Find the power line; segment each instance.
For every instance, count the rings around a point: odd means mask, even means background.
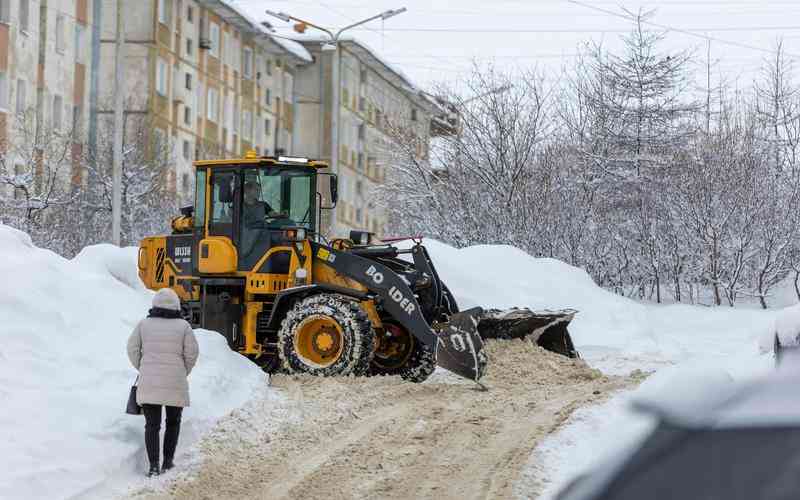
[[[332,8],[325,3],[319,0],[318,4],[328,10],[348,20],[353,21],[353,19],[337,10]],[[452,62],[444,58],[435,56],[430,56],[452,66]],[[370,31],[379,35],[386,36],[382,32],[372,29],[367,29]]]
[[[774,55],[777,53],[773,50],[764,48],[714,37],[662,24],[644,20],[640,20],[642,24],[665,30],[684,34],[705,40],[727,45],[753,50]],[[619,13],[598,7],[576,0],[564,0],[567,2],[586,8],[605,13],[611,16],[618,17],[631,21],[637,20],[634,16]],[[793,54],[785,53],[785,55],[795,58],[800,58],[799,56]]]
[[[432,58],[437,59],[441,57],[452,59],[479,59],[483,58],[498,59],[539,59],[562,58],[570,58],[579,57],[585,54],[577,53],[551,53],[543,54],[535,54],[501,55],[493,54],[489,56],[455,55],[444,54],[440,55],[418,55],[396,54],[386,54],[386,57],[392,59],[425,59]]]
[[[532,29],[526,28],[517,29],[513,28],[441,28],[386,28],[382,31],[391,32],[435,32],[458,33],[489,33],[498,34],[507,33],[511,34],[528,33],[628,33],[631,29],[613,28],[582,29],[562,28]],[[800,30],[800,26],[762,26],[760,27],[727,27],[705,28],[686,28],[681,31],[689,32],[739,32],[762,31],[785,31]],[[352,31],[375,31],[369,28],[353,28]],[[680,31],[679,29],[673,28],[674,31]]]

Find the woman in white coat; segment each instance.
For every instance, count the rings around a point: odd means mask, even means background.
[[[140,321],[129,338],[127,348],[130,361],[139,372],[136,397],[138,404],[142,406],[145,419],[145,443],[150,466],[148,476],[156,475],[173,467],[173,459],[179,436],[182,409],[190,404],[187,377],[197,361],[199,348],[196,339],[189,323],[180,317],[180,299],[173,290],[166,288],[155,293],[148,317]],[[159,469],[159,440],[162,406],[166,406],[166,422],[163,447],[163,466]]]

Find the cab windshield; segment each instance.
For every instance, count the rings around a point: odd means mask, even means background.
[[[313,174],[308,168],[290,168],[268,167],[246,171],[244,175],[241,226],[240,269],[250,269],[269,248],[278,244],[286,244],[283,240],[283,228],[290,226],[301,226],[313,231],[315,222],[314,198],[316,191]]]

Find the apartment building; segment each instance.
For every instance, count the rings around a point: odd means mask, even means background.
[[[227,0],[125,0],[123,16],[125,41],[125,116],[145,117],[155,137],[164,138],[173,148],[174,167],[167,176],[166,184],[184,199],[192,195],[192,160],[239,155],[251,149],[262,155],[283,154],[332,159],[332,51],[324,49],[323,39],[305,35],[297,42],[271,36],[270,32]],[[83,143],[92,148],[103,128],[113,122],[117,0],[0,0],[0,142],[7,138],[22,115],[33,116],[37,127],[77,132],[73,153],[79,154]],[[387,221],[384,212],[374,203],[374,189],[385,182],[391,162],[386,153],[388,139],[400,129],[416,144],[418,158],[427,158],[430,134],[437,134],[442,108],[414,86],[413,82],[363,43],[348,38],[339,44],[338,162],[331,169],[339,174],[340,202],[331,220],[333,233],[344,234],[351,229],[365,229],[381,233]],[[76,163],[70,176],[75,184],[84,177]]]
[[[311,63],[311,56],[299,43],[271,38],[263,27],[248,18],[229,3],[219,0],[150,0],[126,3],[124,12],[126,47],[126,113],[147,114],[157,136],[169,138],[174,146],[175,172],[168,181],[179,193],[188,194],[191,188],[191,162],[196,159],[238,156],[251,149],[262,155],[292,154],[295,137],[294,104],[294,75],[298,66]],[[105,42],[100,49],[100,94],[109,102],[113,93],[115,46]],[[116,0],[103,0],[102,32],[115,33]]]
[[[438,119],[442,112],[441,108],[421,91],[401,72],[381,59],[379,55],[364,44],[353,39],[347,39],[339,42],[339,102],[338,165],[332,166],[339,178],[339,201],[333,221],[333,233],[343,234],[352,229],[362,229],[381,234],[387,221],[385,213],[374,201],[374,189],[387,181],[387,169],[392,168],[391,160],[386,153],[392,138],[400,131],[415,144],[415,155],[421,159],[427,159],[432,120]],[[314,62],[298,68],[296,77],[297,101],[297,121],[302,132],[295,144],[297,154],[330,160],[332,156],[331,127],[333,110],[331,97],[333,72],[331,51],[325,50],[324,39],[311,36],[303,36],[300,40],[312,55]]]
[[[88,91],[90,82],[89,75],[90,58],[87,51],[93,19],[88,0],[0,0],[0,143],[8,147],[11,141],[32,141],[31,132],[42,135],[50,130],[70,131],[85,120],[90,101]],[[71,176],[78,177],[81,172],[75,171]]]

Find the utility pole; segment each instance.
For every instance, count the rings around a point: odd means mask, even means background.
[[[331,55],[332,72],[331,117],[331,130],[330,134],[331,144],[331,165],[332,171],[338,175],[339,171],[339,128],[340,106],[341,78],[340,80],[340,51],[337,43],[334,43]],[[335,211],[331,211],[331,232],[336,228],[336,215]]]
[[[117,30],[115,56],[115,98],[114,121],[113,152],[112,197],[112,243],[121,246],[121,197],[122,163],[123,130],[124,124],[124,49],[123,8],[124,0],[117,0],[116,11],[116,24]]]

